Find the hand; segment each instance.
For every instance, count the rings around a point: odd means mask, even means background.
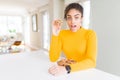
[[[62,75],[62,74],[66,74],[67,72],[64,66],[52,65],[54,66],[50,67],[48,71],[49,71],[49,73],[55,76]]]
[[[58,36],[61,29],[62,21],[60,20],[54,20],[52,24],[53,27],[52,30],[53,35]]]

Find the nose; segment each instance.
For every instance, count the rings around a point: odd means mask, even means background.
[[[75,19],[73,17],[71,20],[72,25],[73,24],[75,23]]]

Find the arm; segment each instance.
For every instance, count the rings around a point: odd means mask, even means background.
[[[61,42],[60,36],[56,36],[52,35],[51,39],[50,48],[49,55],[50,61],[54,62],[59,58],[61,50],[62,43]]]
[[[53,28],[52,26],[52,35],[51,39],[50,48],[49,55],[50,61],[54,62],[59,58],[61,50],[61,39],[60,35],[61,25],[62,25],[61,20],[54,20],[52,24]]]
[[[80,61],[74,64],[72,64],[70,65],[71,69],[71,71],[75,71],[82,70],[90,68],[94,68],[96,66],[96,62],[97,48],[97,40],[95,32],[91,31],[90,31],[88,35],[87,42],[86,54],[85,54],[84,58]]]

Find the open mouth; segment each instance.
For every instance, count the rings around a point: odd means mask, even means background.
[[[76,25],[72,25],[71,28],[76,28],[77,26]]]

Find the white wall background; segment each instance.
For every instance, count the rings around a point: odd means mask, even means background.
[[[98,40],[98,51],[97,68],[98,68],[103,70],[120,76],[120,0],[91,0],[91,14],[92,12],[91,19],[91,25],[96,32],[97,32]]]

